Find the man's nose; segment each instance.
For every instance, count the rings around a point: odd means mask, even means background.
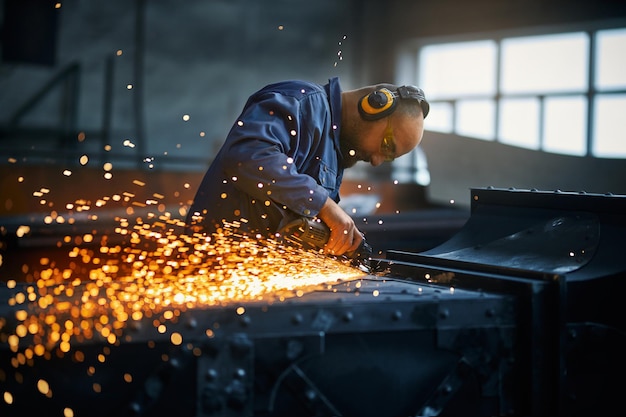
[[[385,160],[384,156],[377,154],[373,154],[370,159],[370,164],[375,167],[381,165]]]

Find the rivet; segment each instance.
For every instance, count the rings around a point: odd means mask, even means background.
[[[392,319],[397,321],[397,320],[401,319],[402,315],[402,312],[398,310],[395,310],[392,315]]]
[[[315,400],[317,396],[314,390],[308,389],[305,393],[306,398],[310,401]]]
[[[298,325],[299,324],[303,321],[303,318],[301,314],[296,313],[296,314],[293,315],[291,321],[294,325]]]
[[[216,380],[218,376],[218,372],[213,368],[209,368],[206,373],[206,378],[208,381],[212,381]]]
[[[291,361],[295,360],[297,358],[303,353],[305,349],[303,343],[297,340],[293,339],[287,342],[286,351],[286,357]]]
[[[231,356],[238,358],[246,357],[250,352],[252,348],[252,342],[246,334],[236,334],[230,343]]]
[[[343,319],[345,322],[349,322],[353,320],[353,313],[351,312],[347,312],[343,314]]]

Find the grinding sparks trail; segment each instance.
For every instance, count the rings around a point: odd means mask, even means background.
[[[83,341],[99,337],[114,345],[118,344],[128,323],[164,312],[256,301],[278,302],[339,280],[353,279],[365,275],[361,271],[315,252],[310,252],[269,239],[260,239],[239,235],[226,227],[222,233],[210,236],[176,234],[166,223],[177,223],[164,216],[151,224],[140,222],[132,227],[122,218],[117,232],[130,238],[130,246],[107,246],[105,238],[99,249],[99,254],[92,250],[76,247],[69,252],[69,257],[88,266],[85,277],[73,270],[48,267],[35,274],[38,278],[35,283],[19,287],[14,280],[7,284],[16,291],[8,302],[15,310],[16,330],[2,329],[9,334],[7,340],[13,353],[23,351],[26,357],[41,356],[57,348],[62,352],[69,352],[73,341]],[[41,265],[50,265],[48,260]]]

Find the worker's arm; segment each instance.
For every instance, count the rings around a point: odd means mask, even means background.
[[[329,253],[337,256],[356,250],[359,246],[363,238],[361,233],[356,226],[353,219],[334,201],[330,198],[328,198],[319,212],[318,217],[331,229],[331,234],[328,242],[325,247],[325,251]]]
[[[225,181],[232,181],[234,186],[254,198],[259,204],[267,205],[272,201],[280,206],[284,206],[298,215],[308,217],[315,217],[336,185],[336,161],[326,160],[320,150],[326,142],[320,141],[324,136],[324,117],[315,118],[304,123],[300,118],[292,116],[294,109],[307,107],[303,114],[310,114],[323,104],[317,103],[325,100],[322,95],[316,95],[306,101],[278,94],[265,94],[256,98],[254,105],[247,106],[239,120],[232,129],[220,154],[220,161],[226,175]],[[323,185],[317,182],[315,178],[327,180]],[[316,168],[320,172],[313,172]]]

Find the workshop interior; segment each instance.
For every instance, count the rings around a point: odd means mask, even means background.
[[[316,0],[114,0],[103,2],[32,0],[0,0],[0,415],[264,417],[552,416],[623,415],[621,378],[626,374],[626,321],[620,307],[626,287],[626,3],[619,1],[530,0],[523,2],[487,0]],[[324,84],[336,76],[345,90],[382,82],[420,86],[430,104],[423,140],[415,151],[375,168],[361,161],[344,173],[340,205],[352,216],[368,242],[351,259],[335,258],[310,248],[229,234],[210,241],[186,235],[184,221],[200,181],[250,94],[269,83],[295,78]],[[312,241],[329,236],[323,226],[300,219],[289,227]]]

